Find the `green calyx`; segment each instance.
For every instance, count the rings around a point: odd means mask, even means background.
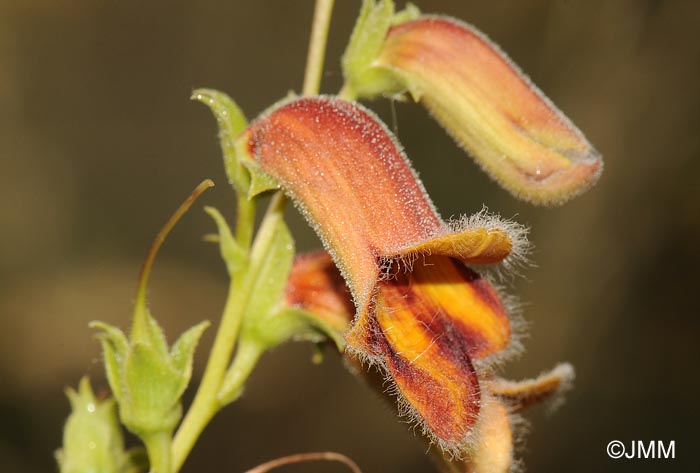
[[[56,452],[56,457],[61,473],[134,473],[145,470],[147,461],[141,449],[125,451],[123,435],[119,425],[117,414],[117,406],[113,398],[98,400],[93,393],[88,378],[84,377],[80,382],[78,390],[68,388],[66,393],[71,405],[71,413],[64,426],[63,439],[63,448]]]
[[[151,473],[171,473],[171,458],[170,445],[172,434],[182,415],[181,398],[191,378],[194,349],[209,323],[204,321],[189,329],[169,348],[163,330],[152,316],[146,305],[146,288],[155,257],[166,236],[199,195],[214,184],[206,179],[192,193],[175,212],[157,235],[145,260],[140,275],[134,311],[132,328],[129,338],[117,327],[98,321],[91,322],[90,326],[100,331],[98,337],[102,346],[107,378],[117,404],[120,421],[145,443]]]
[[[417,18],[421,12],[413,5],[409,3],[403,11],[395,12],[393,0],[364,0],[349,42],[342,59],[342,66],[345,79],[345,84],[340,94],[343,98],[352,99],[359,97],[372,98],[381,95],[393,95],[401,93],[405,88],[403,82],[390,71],[376,64],[376,60],[380,54],[386,35],[392,26]]]
[[[276,198],[271,203],[250,254],[239,255],[231,230],[219,212],[211,208],[206,209],[215,221],[218,229],[218,240],[222,257],[238,289],[248,294],[245,309],[241,311],[237,350],[218,390],[218,402],[222,405],[230,403],[240,395],[245,380],[263,353],[288,340],[304,340],[319,342],[329,337],[342,349],[342,337],[326,323],[311,313],[285,305],[285,289],[294,257],[294,241],[283,219],[284,199]]]
[[[119,413],[123,424],[132,432],[142,438],[159,432],[172,432],[180,419],[182,412],[180,399],[191,378],[193,353],[200,338],[209,323],[205,321],[189,329],[177,340],[169,351],[162,329],[147,311],[140,319],[144,325],[139,329],[140,335],[129,340],[120,329],[101,322],[92,322],[90,326],[101,331],[99,338],[102,344],[108,381],[119,406]]]
[[[219,140],[224,160],[225,170],[230,183],[239,193],[246,194],[250,181],[248,174],[242,167],[236,156],[234,146],[236,138],[243,132],[247,125],[247,121],[240,107],[226,94],[217,90],[201,88],[194,91],[191,98],[208,106],[216,118],[219,131]]]
[[[226,94],[217,90],[201,88],[194,91],[191,98],[208,106],[216,118],[219,130],[219,138],[224,161],[224,165],[229,181],[239,195],[251,199],[257,195],[268,190],[278,189],[279,185],[269,176],[263,172],[255,161],[247,152],[245,140],[239,140],[247,126],[247,122],[243,113],[236,103]]]

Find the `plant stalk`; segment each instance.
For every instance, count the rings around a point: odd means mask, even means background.
[[[334,0],[316,0],[313,22],[308,51],[303,88],[303,96],[309,96],[318,95],[321,81],[328,34],[334,2]]]
[[[172,464],[171,459],[171,431],[165,432],[158,432],[142,438],[146,447],[150,465],[149,473],[171,473]]]
[[[199,436],[210,420],[223,405],[221,401],[222,385],[245,312],[261,268],[255,263],[263,260],[274,235],[270,235],[276,219],[281,218],[286,200],[282,192],[278,191],[273,196],[251,249],[249,263],[233,276],[221,321],[203,377],[194,400],[172,442],[172,472],[177,473],[181,468]],[[303,95],[308,96],[318,95],[320,89],[326,45],[334,0],[316,0],[315,8],[303,87]],[[245,227],[236,229],[236,239],[240,244],[248,242],[243,248],[248,248],[252,233],[251,221],[254,216],[254,206],[242,203],[242,195],[238,207],[238,223]],[[237,357],[232,361],[227,386],[231,391],[239,391],[252,370],[257,357],[250,363],[245,363]]]

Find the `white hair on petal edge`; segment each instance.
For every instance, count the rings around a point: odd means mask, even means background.
[[[565,362],[558,365],[548,373],[551,375],[556,375],[561,381],[560,385],[552,397],[547,403],[546,410],[548,415],[552,414],[565,403],[565,394],[573,388],[575,377],[575,370],[572,364]],[[539,375],[541,376],[545,376],[546,372]]]
[[[564,394],[572,388],[575,377],[575,371],[573,367],[570,363],[560,363],[552,369],[548,371],[544,371],[534,378],[516,381],[511,381],[499,379],[496,385],[491,385],[490,389],[497,396],[501,396],[498,391],[511,388],[522,391],[528,391],[528,384],[535,386],[555,379],[557,383],[553,389],[546,389],[539,393],[535,392],[534,396],[534,400],[528,400],[527,396],[510,395],[506,394],[502,399],[514,410],[520,410],[527,407],[534,402],[546,401],[548,414],[550,414],[556,409],[562,405],[564,401]],[[510,400],[506,399],[511,396]]]
[[[525,351],[523,341],[528,335],[529,324],[522,314],[522,304],[518,297],[507,293],[505,289],[500,285],[492,281],[490,277],[484,276],[491,285],[496,291],[498,297],[502,303],[510,325],[510,334],[508,344],[504,349],[493,353],[483,358],[472,360],[478,375],[487,374],[491,374],[495,371],[500,369],[506,363],[520,356]]]
[[[488,231],[500,230],[508,235],[512,245],[510,254],[498,265],[478,265],[478,267],[492,273],[500,280],[520,275],[518,270],[531,264],[528,259],[528,255],[531,249],[531,245],[527,238],[529,228],[514,221],[505,219],[497,214],[490,213],[484,205],[479,212],[471,215],[464,215],[457,218],[451,218],[448,223],[452,231],[457,233],[469,229],[477,229],[482,228]]]
[[[511,429],[512,441],[512,459],[509,473],[525,473],[525,468],[521,454],[525,452],[526,448],[526,438],[531,426],[528,420],[523,417],[522,415],[514,413],[509,413],[508,418]]]
[[[379,356],[369,355],[348,345],[345,352],[357,358],[366,370],[373,368],[378,370],[383,380],[384,393],[395,398],[399,416],[414,430],[419,429],[423,436],[429,440],[430,445],[436,444],[448,459],[461,459],[471,454],[476,446],[480,417],[479,413],[469,413],[476,418],[476,422],[459,443],[455,444],[448,443],[439,438],[429,427],[423,418],[405,397],[397,385],[383,359]],[[483,391],[480,386],[480,391],[483,397]]]

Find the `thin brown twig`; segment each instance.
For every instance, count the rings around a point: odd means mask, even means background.
[[[265,473],[275,468],[286,465],[311,461],[337,461],[346,465],[351,469],[353,473],[362,473],[360,469],[355,462],[348,457],[342,454],[334,452],[313,452],[309,453],[303,453],[291,455],[272,460],[247,471],[243,473]]]

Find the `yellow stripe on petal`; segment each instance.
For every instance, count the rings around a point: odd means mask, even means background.
[[[494,288],[476,273],[458,262],[448,258],[432,256],[415,265],[410,277],[411,288],[417,297],[430,302],[434,311],[441,311],[452,318],[451,322],[463,335],[469,345],[469,354],[474,358],[481,358],[504,349],[508,344],[510,336],[510,327],[505,310]]]
[[[501,350],[509,343],[510,327],[502,305],[494,289],[485,281],[458,261],[448,257],[432,255],[415,261],[411,270],[406,272],[396,264],[392,269],[396,271],[379,284],[374,300],[374,318],[365,318],[366,326],[358,328],[357,323],[346,339],[354,346],[359,338],[365,351],[388,369],[405,399],[429,428],[441,445],[449,450],[457,448],[466,440],[478,417],[480,401],[479,387],[472,361]]]
[[[386,314],[381,317],[377,312],[377,317],[383,329],[388,328],[389,324],[382,321],[399,319],[407,324],[410,322],[407,316],[400,318],[392,314],[410,314],[413,321],[412,325],[428,328],[434,333],[441,334],[448,332],[456,337],[470,357],[479,359],[502,350],[508,345],[511,331],[505,309],[495,289],[484,279],[458,261],[447,257],[433,255],[418,258],[413,264],[411,271],[407,273],[400,269],[386,281],[379,282],[379,297],[387,299],[391,302],[382,306]],[[416,343],[416,350],[420,351],[422,345]]]
[[[399,294],[381,287],[376,302],[376,319],[387,346],[384,362],[402,395],[443,446],[457,449],[463,443],[478,417],[480,398],[478,381],[465,346],[448,333],[439,332],[425,322],[426,313],[417,314],[426,307],[419,308],[421,301],[402,306],[396,299]]]

